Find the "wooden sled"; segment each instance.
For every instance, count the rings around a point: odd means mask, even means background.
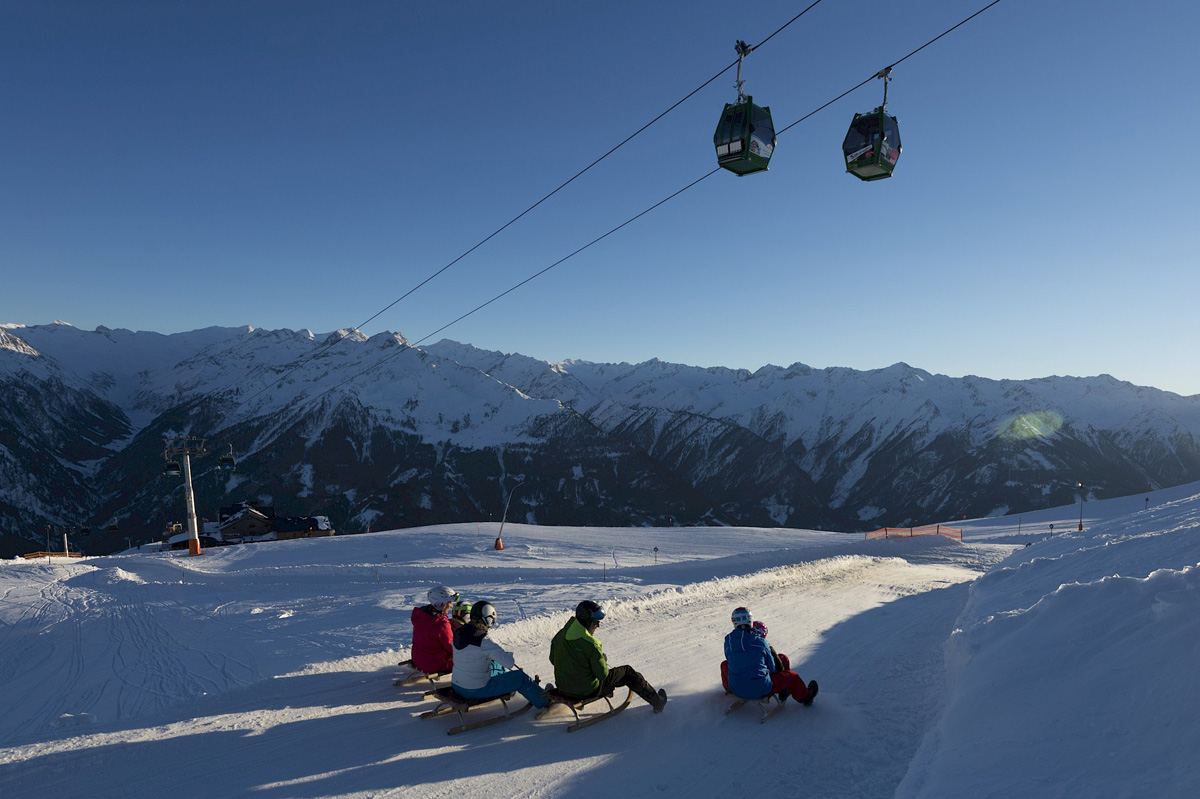
[[[452,686],[436,689],[433,693],[440,702],[435,709],[420,714],[419,718],[425,719],[448,715],[453,712],[458,714],[460,725],[447,731],[448,736],[476,729],[509,720],[527,711],[533,706],[529,703],[513,712],[509,710],[508,701],[513,698],[516,692],[512,692],[502,696],[477,699],[464,698],[456,692]],[[504,708],[504,714],[468,724],[464,715],[472,708],[500,700]]]
[[[451,673],[450,671],[434,672],[428,673],[415,668],[412,663],[411,659],[399,662],[399,666],[410,669],[410,673],[395,680],[393,685],[402,686],[417,683],[423,680],[426,680],[433,684],[442,677]]]
[[[548,715],[556,705],[561,705],[570,709],[574,716],[575,722],[567,727],[567,732],[572,732],[598,723],[616,715],[630,705],[633,692],[630,688],[624,701],[614,707],[610,696],[602,695],[594,695],[582,698],[569,697],[552,690],[544,692],[551,704],[537,714],[536,718],[542,718]],[[608,706],[608,711],[582,720],[578,712],[588,705],[603,699]]]
[[[735,696],[735,700],[724,713],[730,715],[749,703],[760,709],[761,716],[759,720],[762,724],[782,709],[786,701],[786,697],[777,694],[758,699],[746,699]]]

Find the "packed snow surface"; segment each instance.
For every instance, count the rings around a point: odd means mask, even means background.
[[[555,528],[507,525],[497,552],[495,524],[466,524],[223,548],[196,557],[147,551],[69,562],[0,563],[0,796],[21,798],[378,797],[686,796],[927,797],[1190,797],[1200,795],[1200,680],[1200,483],[1148,495],[1086,503],[1078,532],[1079,506],[961,523],[963,543],[937,537],[876,540],[829,532],[735,528]],[[418,719],[432,704],[421,685],[393,686],[410,638],[409,613],[439,583],[498,606],[500,622],[492,634],[528,672],[552,681],[548,642],[583,597],[601,600],[609,612],[598,634],[612,665],[631,664],[671,697],[661,716],[637,698],[621,716],[568,735],[563,711],[538,720],[531,712],[505,723],[448,737],[456,717]],[[718,671],[730,610],[744,604],[770,627],[770,642],[822,688],[812,708],[791,703],[763,725],[752,707],[727,716]]]

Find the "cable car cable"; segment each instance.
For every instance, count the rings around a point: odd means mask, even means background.
[[[706,87],[738,63],[734,61],[627,137],[574,175],[453,260],[430,275],[396,299],[354,328],[359,330],[380,316],[443,273],[519,220],[636,137],[676,108]],[[342,337],[323,342],[316,350],[255,394],[247,398],[244,402],[249,402],[313,360],[325,350],[331,348],[341,341]]]
[[[739,57],[714,75],[607,151],[574,175],[466,251],[422,281],[363,322],[355,327],[359,330],[466,257],[492,238],[499,234],[628,143],[658,121],[709,85],[726,72],[739,64],[742,59]],[[798,20],[824,0],[815,0],[811,4],[777,29],[756,45],[747,49],[747,54],[757,49]]]
[[[332,392],[351,382],[361,376],[379,367],[405,352],[411,349],[415,349],[418,345],[437,334],[488,306],[510,293],[536,279],[562,263],[578,254],[623,228],[669,201],[720,171],[720,166],[692,182],[634,216],[566,256],[521,281],[480,305],[423,337],[415,342],[407,344],[396,353],[385,358],[315,396],[305,404],[317,401]],[[993,0],[989,4],[909,53],[889,66],[889,69],[901,63],[929,46],[939,40],[1000,2],[1002,0]],[[876,79],[879,73],[879,71],[836,97],[820,106],[789,125],[780,130],[780,134],[808,119],[859,88]],[[246,400],[247,402],[265,391],[283,378],[281,376],[263,388]],[[305,361],[285,374],[283,377],[295,371],[319,355],[319,349]],[[729,68],[728,67],[706,83],[710,83],[717,77]],[[448,265],[438,272],[440,273],[450,266]],[[809,9],[816,5],[815,2]],[[519,216],[512,221],[520,218]]]
[[[891,69],[955,30],[986,11],[1000,2],[1002,0],[993,0],[993,1],[958,23],[911,52],[887,67],[887,69]]]
[[[438,270],[356,327],[360,329],[371,322],[470,254],[491,239],[516,222],[628,143],[658,121],[709,85],[740,62],[740,58],[731,63],[614,146],[560,185],[449,263]],[[782,25],[761,42],[748,49],[747,53],[752,52],[795,22],[824,0],[815,0],[809,6]]]
[[[405,345],[398,351],[329,388],[304,403],[306,405],[321,399],[334,391],[381,366],[409,350],[416,349],[418,345],[548,272],[552,269],[692,188],[722,170],[718,167],[692,182],[569,254],[507,289],[499,294],[416,341]],[[890,65],[888,69],[901,63],[1002,1],[992,0],[992,2]],[[781,133],[797,125],[875,79],[879,74],[878,72],[779,131]]]
[[[810,10],[823,0],[815,0],[814,2],[790,20],[757,44],[747,50],[747,54],[752,52],[768,42],[772,38],[803,16]]]
[[[987,5],[893,63],[862,81],[846,91],[778,131],[777,135],[781,134],[792,128],[874,80],[884,72],[890,70],[932,44],[999,3],[1002,0],[994,0]]]
[[[722,170],[718,167],[630,218],[567,255],[451,321],[413,342],[407,343],[399,350],[315,396],[303,404],[310,404],[318,400],[367,373],[383,365],[407,351],[414,349],[429,339],[488,306],[521,287],[529,283],[582,252],[702,182]]]
[[[574,175],[450,262],[440,268],[383,308],[353,328],[360,331],[364,327],[443,273],[552,197],[612,154],[740,63],[739,57],[686,95],[607,151]],[[248,403],[318,357],[325,351],[337,345],[344,337],[330,338],[323,342],[310,354],[243,402]],[[815,0],[810,5],[778,28],[759,43],[747,49],[747,53],[752,52],[773,38],[824,0]]]

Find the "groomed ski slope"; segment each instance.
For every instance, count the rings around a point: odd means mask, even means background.
[[[875,541],[835,533],[749,529],[612,529],[505,526],[503,551],[492,550],[495,525],[461,525],[219,549],[198,558],[143,552],[70,563],[0,563],[0,795],[7,797],[207,797],[786,796],[1192,796],[1200,793],[1197,664],[1200,655],[1200,484],[1149,495],[1086,504],[1084,533],[1076,533],[1079,505],[1012,517],[964,522],[964,544],[939,538]],[[450,738],[453,717],[420,721],[415,715],[432,707],[419,686],[393,687],[408,641],[410,608],[439,582],[498,606],[501,622],[492,634],[531,672],[549,678],[548,642],[580,598],[599,598],[610,612],[599,633],[611,664],[630,663],[671,698],[659,717],[638,699],[619,718],[567,735],[567,714],[536,720],[532,716]],[[770,639],[821,692],[813,708],[792,705],[762,726],[751,708],[727,717],[717,671],[730,610],[744,603],[770,626]]]

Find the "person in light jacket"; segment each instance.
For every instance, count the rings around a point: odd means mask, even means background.
[[[465,699],[488,699],[503,696],[516,690],[536,708],[544,708],[549,704],[539,683],[517,667],[513,655],[489,638],[488,634],[497,617],[496,608],[486,601],[475,602],[471,608],[469,621],[455,631],[453,641],[454,651],[454,664],[451,680],[454,690]]]

